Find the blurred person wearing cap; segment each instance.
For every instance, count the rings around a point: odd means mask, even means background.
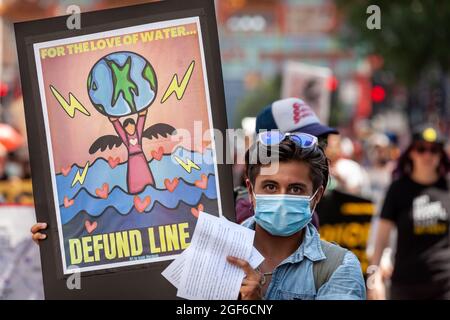
[[[273,102],[271,105],[267,106],[257,115],[256,122],[256,134],[264,130],[278,130],[284,133],[289,132],[298,132],[307,133],[317,137],[319,140],[319,144],[322,148],[326,147],[329,134],[340,134],[337,130],[321,123],[319,119],[311,107],[306,104],[302,99],[296,98],[288,98]]]
[[[392,180],[392,174],[395,167],[395,161],[392,160],[391,149],[392,147],[391,140],[387,134],[379,132],[375,132],[368,137],[367,142],[367,156],[368,164],[366,168],[368,175],[368,179],[370,186],[370,195],[375,205],[375,215],[372,217],[366,252],[368,258],[371,259],[374,251],[376,234],[380,217],[381,208],[387,190]],[[380,265],[380,271],[387,284],[392,274],[393,261],[392,257],[394,252],[396,237],[395,232],[392,231],[388,247],[386,247],[383,253]],[[380,298],[385,298],[384,293]]]
[[[332,177],[336,179],[337,184],[333,190],[339,190],[346,193],[362,196],[364,194],[364,190],[365,184],[368,178],[367,174],[359,163],[349,159],[341,158],[336,161],[333,167]]]
[[[381,211],[379,224],[376,235],[374,252],[370,263],[375,267],[379,266],[383,253],[389,242],[391,231],[397,229],[397,240],[394,267],[391,281],[390,298],[403,300],[410,299],[450,299],[450,246],[449,223],[450,200],[448,172],[450,168],[450,161],[444,150],[445,141],[437,129],[432,126],[425,126],[414,131],[411,143],[399,159],[397,168],[394,173],[394,180],[387,191]],[[373,275],[373,282],[368,286],[370,299],[378,299],[384,295],[383,275],[379,268]]]
[[[368,232],[374,211],[374,206],[369,197],[365,196],[366,193],[368,177],[366,172],[360,164],[353,160],[343,157],[342,151],[339,151],[340,157],[335,159],[331,166],[329,190],[325,194],[322,200],[317,207],[317,212],[320,219],[320,228],[321,238],[327,241],[335,243],[353,252],[359,258],[364,276],[366,276],[368,261],[366,254],[366,250],[368,237]],[[349,152],[346,156],[350,156]]]
[[[283,133],[292,132],[300,132],[310,134],[317,137],[319,146],[325,149],[327,145],[328,136],[331,134],[340,134],[337,130],[322,124],[312,108],[305,103],[302,99],[296,98],[285,98],[287,99],[278,100],[267,106],[258,113],[256,120],[256,134],[263,131],[278,130]],[[236,208],[236,218],[239,223],[254,215],[254,211],[250,202],[246,188],[243,186],[235,188]],[[318,215],[314,213],[313,218],[313,223],[318,229],[319,225]]]
[[[327,146],[325,152],[330,162],[331,167],[330,174],[330,181],[328,191],[330,194],[336,187],[349,194],[367,197],[370,195],[370,188],[368,175],[365,169],[355,158],[358,158],[357,151],[359,147],[355,147],[355,145],[359,145],[355,141],[348,137],[344,137],[340,135],[333,135],[329,137]],[[347,169],[352,171],[346,172]],[[337,169],[339,165],[340,170]]]
[[[381,204],[385,192],[390,183],[395,164],[390,159],[390,141],[388,136],[383,133],[378,133],[378,132],[371,135],[368,140],[368,149],[367,156],[369,161],[369,165],[366,169],[368,173],[370,181],[370,189],[372,198],[377,205]]]
[[[365,167],[368,174],[368,178],[371,198],[375,203],[377,214],[374,218],[371,234],[371,243],[373,243],[374,239],[373,235],[375,231],[379,213],[380,213],[386,191],[388,188],[392,180],[392,175],[395,168],[395,161],[391,161],[391,143],[389,137],[383,133],[375,132],[368,139],[367,151],[368,165]]]

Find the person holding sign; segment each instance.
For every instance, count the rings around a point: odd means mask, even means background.
[[[284,134],[277,131],[269,131],[258,134],[256,143],[246,152],[246,183],[255,212],[254,216],[244,221],[243,225],[255,230],[254,246],[266,258],[258,269],[252,269],[248,262],[234,257],[229,257],[229,262],[243,269],[246,275],[240,290],[242,299],[280,299],[284,300],[301,299],[365,299],[365,287],[360,263],[353,253],[336,245],[320,240],[320,236],[311,222],[313,212],[322,197],[327,184],[329,172],[328,161],[322,149],[318,145],[316,137],[303,133]]]
[[[242,224],[255,230],[254,246],[265,258],[264,262],[256,269],[251,268],[248,262],[234,257],[228,257],[228,262],[243,269],[246,275],[240,290],[240,298],[244,300],[263,299],[365,299],[365,287],[360,263],[354,254],[343,248],[321,240],[317,231],[311,222],[312,213],[319,202],[327,184],[329,172],[327,157],[317,143],[317,138],[306,133],[284,134],[277,131],[271,131],[258,134],[258,140],[246,153],[246,182],[256,214]],[[37,224],[32,228],[33,238],[37,242],[47,237],[39,232],[46,228],[46,224]],[[278,170],[271,172],[270,165],[276,165]],[[269,164],[266,160],[274,160]],[[266,154],[268,158],[260,157]]]

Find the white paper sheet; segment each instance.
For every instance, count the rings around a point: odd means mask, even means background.
[[[254,247],[253,246],[252,251],[250,257],[248,261],[254,270],[255,269],[264,261],[264,258],[258,250]],[[230,221],[224,216],[221,217],[221,218],[227,220],[225,221]]]
[[[189,247],[173,261],[161,274],[175,287],[178,289],[179,287],[180,282],[184,266],[187,258]]]
[[[258,250],[254,247],[253,248],[250,257],[248,261],[252,268],[255,269],[263,262],[265,258],[264,258]]]
[[[188,257],[187,250],[190,248],[187,248],[184,252],[177,257],[161,274],[175,287],[178,289],[180,282],[185,262]],[[253,247],[248,263],[255,269],[264,261],[264,258],[257,249]]]
[[[187,299],[193,299],[216,300],[220,299],[227,300],[237,300],[239,291],[244,275],[242,269],[227,263],[226,256],[234,256],[248,261],[252,252],[253,247],[254,231],[239,225],[203,212],[201,212],[199,216],[194,234],[189,249],[185,251],[186,257],[182,269],[181,277],[179,281],[177,296]]]

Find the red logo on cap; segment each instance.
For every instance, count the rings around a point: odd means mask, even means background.
[[[298,124],[302,118],[309,116],[313,116],[314,115],[311,109],[307,106],[303,104],[295,103],[293,105],[293,119],[295,124]]]

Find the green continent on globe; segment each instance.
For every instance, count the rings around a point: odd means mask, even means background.
[[[138,95],[138,89],[136,85],[130,76],[131,58],[132,57],[128,57],[125,64],[121,67],[112,60],[106,60],[106,61],[112,72],[113,76],[113,82],[114,94],[112,98],[111,104],[113,107],[116,103],[120,93],[122,92],[125,99],[128,103],[133,112],[136,112],[136,108],[134,100],[134,96],[131,90],[133,90],[135,95]]]
[[[138,54],[127,51],[115,52],[101,58],[93,65],[87,78],[87,87],[90,100],[97,111],[107,116],[112,116],[117,117],[130,115],[141,111],[149,107],[155,100],[157,93],[158,84],[156,75],[152,65],[143,57]]]

